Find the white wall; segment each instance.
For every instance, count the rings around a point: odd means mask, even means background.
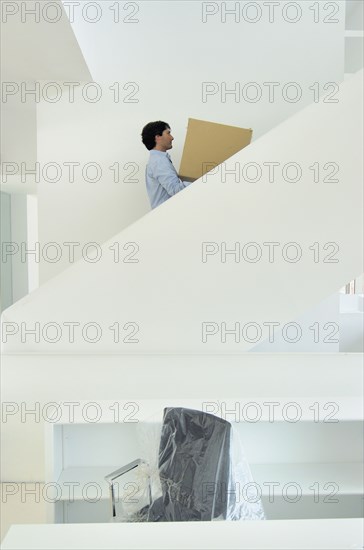
[[[27,0],[14,2],[4,2],[1,6],[2,51],[1,60],[2,67],[1,140],[1,190],[11,195],[11,237],[14,247],[19,247],[19,253],[7,259],[13,263],[12,278],[12,298],[15,302],[37,286],[39,262],[31,262],[30,268],[32,272],[31,283],[28,287],[27,262],[21,258],[20,248],[28,245],[27,228],[31,234],[28,239],[33,242],[38,239],[38,217],[34,213],[27,219],[27,204],[36,202],[35,197],[30,195],[36,193],[36,178],[32,176],[25,177],[28,170],[34,171],[37,159],[37,107],[42,93],[39,81],[46,78],[50,83],[63,79],[67,81],[77,78],[90,80],[91,76],[60,1],[43,3]]]
[[[225,342],[221,337],[222,331],[203,340],[202,333],[203,323],[226,323],[229,329],[238,321],[242,327],[247,323],[257,322],[262,328],[268,322],[284,323],[294,320],[339,289],[362,272],[362,243],[357,239],[362,225],[362,167],[360,161],[362,146],[361,112],[362,104],[362,73],[341,85],[337,103],[321,103],[311,105],[232,157],[221,167],[195,182],[185,190],[114,237],[98,250],[99,258],[86,255],[57,277],[5,312],[3,317],[11,333],[4,341],[6,351],[94,351],[131,352],[245,350],[257,343],[243,337],[239,341],[230,336]],[[222,169],[237,169],[238,177],[249,162],[263,168],[268,153],[281,167],[296,159],[302,172],[299,182],[290,183],[278,174],[272,183],[266,169],[256,185],[233,175],[223,182]],[[322,168],[335,158],[337,182],[324,182],[327,172],[321,170],[320,182],[314,182],[311,167],[315,162]],[[261,250],[261,260],[248,262],[242,252],[246,243],[257,243],[256,249]],[[301,257],[291,263],[285,258],[284,247],[293,242]],[[21,327],[33,327],[37,321],[39,336],[26,335]],[[234,246],[238,254],[220,258],[223,246],[231,250]],[[270,259],[266,243],[276,243],[276,255]],[[78,323],[73,340],[65,323]],[[207,244],[215,252],[204,258],[202,253]],[[86,338],[83,330],[90,322],[94,326]],[[128,341],[134,326],[137,330],[136,341]],[[58,323],[50,327],[49,334],[41,332],[49,322]],[[64,245],[61,250],[65,256],[68,251]]]
[[[11,241],[15,243],[27,242],[27,199],[26,195],[20,194],[11,194]],[[15,302],[24,296],[28,294],[28,263],[26,259],[21,257],[18,253],[8,259],[12,262],[12,267],[13,277],[12,281],[13,297],[13,302]]]
[[[85,182],[80,174],[72,185],[67,180],[67,170],[63,170],[63,179],[57,184],[43,182],[39,189],[40,242],[71,240],[85,242],[95,240],[100,244],[149,211],[144,179],[144,169],[149,154],[140,141],[141,128],[149,121],[161,119],[170,122],[175,139],[172,158],[178,170],[189,116],[253,129],[254,140],[314,100],[314,91],[308,88],[316,85],[323,94],[326,83],[342,81],[344,72],[344,55],[343,38],[346,3],[337,1],[338,13],[331,17],[331,11],[319,11],[319,22],[314,22],[315,14],[306,1],[296,3],[303,12],[297,24],[286,21],[295,17],[295,11],[282,1],[276,9],[273,22],[269,22],[269,9],[265,7],[260,21],[251,23],[256,16],[254,7],[238,20],[238,14],[227,17],[225,24],[218,3],[203,8],[204,3],[187,1],[135,3],[139,11],[132,15],[134,2],[127,7],[120,3],[120,23],[114,23],[113,1],[99,3],[101,11],[97,23],[88,23],[82,16],[82,2],[74,13],[73,28],[94,80],[101,87],[102,99],[96,103],[86,103],[79,89],[74,104],[68,103],[67,96],[55,104],[43,102],[38,107],[38,135],[39,159],[40,163],[76,161],[81,163],[96,162],[102,166],[103,177],[95,184]],[[222,88],[241,90],[250,82],[256,82],[262,93],[262,99],[254,103],[248,101],[245,95],[220,97]],[[119,162],[122,179],[133,169],[124,166],[128,163],[136,163],[138,170],[134,182],[113,183],[113,175],[109,166]],[[67,263],[62,260],[53,264],[41,263],[41,283],[66,268]],[[292,81],[303,97],[295,103],[282,97],[284,86]],[[202,90],[204,82],[217,87],[219,93],[202,98]],[[120,85],[120,102],[114,103],[114,93],[108,88],[116,82]],[[273,102],[269,101],[269,82],[277,83]],[[217,13],[203,19],[203,10],[217,8]],[[339,21],[335,23],[323,22],[328,17]],[[87,17],[96,17],[97,13],[90,10]],[[295,87],[286,92],[294,97]],[[226,2],[228,9],[238,3]],[[133,97],[129,97],[132,90],[138,90]],[[126,22],[128,16],[137,22]],[[128,98],[138,102],[128,104]],[[245,1],[238,6],[243,10]],[[245,93],[254,93],[253,88]]]
[[[1,310],[2,310],[8,307],[12,304],[12,265],[11,261],[1,261]],[[0,201],[1,215],[0,221],[1,225],[1,230],[2,242],[11,242],[11,196],[7,193],[1,193]]]
[[[36,195],[27,195],[27,244],[30,249],[35,250],[36,244],[34,243],[38,242],[38,201]],[[38,264],[35,262],[28,261],[28,291],[31,292],[38,288],[39,284],[39,271]]]
[[[280,330],[269,341],[269,338],[261,342],[251,350],[255,352],[304,352],[309,353],[313,351],[316,353],[321,352],[338,352],[342,336],[340,323],[341,319],[339,308],[340,297],[339,293],[335,293],[324,300],[312,309],[303,313],[294,321],[288,324]],[[347,351],[359,351],[356,349],[350,350],[350,347]]]
[[[364,323],[363,312],[364,297],[358,288],[358,293],[350,295],[346,294],[341,294],[340,299],[340,307],[341,311],[340,320],[340,352],[364,352],[364,330],[363,321]]]
[[[36,106],[34,101],[30,101],[22,103],[19,96],[8,96],[2,106],[1,132],[3,137],[1,141],[1,162],[17,163],[20,167],[20,162],[25,162],[30,164],[35,162],[37,154],[37,135]],[[3,172],[1,182],[6,183],[5,171]]]
[[[363,8],[364,4],[362,0],[347,0],[346,5],[346,28],[352,30],[363,30],[363,15],[364,17]]]
[[[38,159],[41,167],[52,161],[59,164],[63,179],[56,183],[49,182],[42,178],[38,188],[39,241],[42,246],[49,242],[80,242],[82,247],[76,248],[76,260],[80,255],[80,249],[87,243],[94,241],[101,244],[113,235],[145,214],[149,208],[147,196],[144,187],[144,166],[139,160],[147,156],[141,146],[139,127],[125,129],[125,118],[133,118],[137,126],[138,104],[126,104],[106,106],[104,102],[90,105],[81,101],[71,105],[66,102],[59,104],[40,105],[38,111],[38,140],[39,144]],[[67,260],[63,257],[60,261],[53,264],[46,261],[40,262],[40,282],[42,283],[68,266]],[[82,171],[88,163],[98,163],[103,174],[94,184],[86,179],[96,177],[96,172],[91,168],[83,178]],[[68,169],[64,163],[75,162],[80,164],[75,169],[75,180],[71,183]],[[116,182],[116,177],[110,167],[116,163],[119,165],[120,181]],[[50,170],[49,177],[53,177]]]

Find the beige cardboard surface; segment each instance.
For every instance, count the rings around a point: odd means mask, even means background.
[[[252,136],[252,129],[248,129],[195,119],[189,118],[186,138],[183,151],[179,173],[180,179],[197,179],[245,147],[250,144]]]

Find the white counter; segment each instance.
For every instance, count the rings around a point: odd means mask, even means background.
[[[302,550],[361,549],[363,545],[363,519],[330,519],[328,520],[298,520],[251,522],[207,522],[173,523],[119,524],[13,525],[5,538],[2,546],[3,550],[114,550],[118,549],[133,550],[188,550],[234,550],[241,549]]]

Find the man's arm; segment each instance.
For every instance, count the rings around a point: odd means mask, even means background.
[[[161,161],[153,168],[154,176],[158,182],[167,192],[171,196],[172,196],[182,190],[190,184],[188,182],[184,182],[179,178],[177,173],[170,160],[166,157],[164,157],[162,163]]]

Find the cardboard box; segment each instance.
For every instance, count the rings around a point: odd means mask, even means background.
[[[247,129],[189,118],[186,138],[182,155],[179,173],[180,179],[188,181],[194,181],[220,164],[245,147],[250,144],[252,136],[252,129]]]

